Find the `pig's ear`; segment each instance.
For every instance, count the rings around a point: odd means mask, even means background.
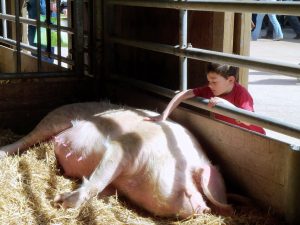
[[[231,211],[232,207],[231,206],[227,204],[226,195],[226,190],[224,182],[222,177],[218,170],[213,166],[211,165],[207,165],[203,168],[201,176],[201,185],[203,192],[210,202],[218,208],[223,211]]]

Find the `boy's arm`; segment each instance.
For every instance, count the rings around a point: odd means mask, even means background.
[[[161,121],[165,120],[178,105],[183,101],[190,98],[194,97],[196,95],[193,93],[193,89],[187,89],[189,90],[182,91],[175,95],[172,100],[171,100],[166,108],[163,112],[163,113],[157,116],[153,117],[149,117],[145,118],[145,120],[154,121]]]
[[[224,105],[233,107],[237,108],[239,107],[237,107],[230,102],[222,98],[218,97],[214,97],[210,99],[208,105],[209,107],[213,107],[217,104],[224,104]],[[237,120],[237,122],[242,123],[248,126],[252,125],[249,123]]]
[[[221,103],[228,106],[234,107],[238,108],[230,102],[222,98],[218,97],[213,97],[209,99],[208,106],[212,108],[213,107],[217,104],[219,103],[220,105]]]

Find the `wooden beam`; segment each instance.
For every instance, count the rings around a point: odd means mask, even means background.
[[[219,51],[227,53],[232,53],[233,49],[234,26],[234,13],[230,12],[226,12],[224,13],[214,13],[213,18],[213,50]]]
[[[251,14],[249,13],[237,13],[235,14],[234,35],[235,33],[234,38],[233,53],[240,55],[249,56],[250,54],[251,29]],[[239,83],[243,85],[243,86],[247,88],[248,86],[248,80],[249,70],[250,69],[241,67],[239,73]]]

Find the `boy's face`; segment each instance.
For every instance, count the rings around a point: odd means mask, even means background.
[[[211,90],[213,92],[214,96],[219,96],[223,94],[229,93],[232,89],[234,84],[235,79],[233,76],[229,76],[227,79],[220,75],[220,74],[214,72],[210,72],[207,74],[208,86]]]

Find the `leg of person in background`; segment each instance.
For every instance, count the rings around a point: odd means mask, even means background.
[[[33,46],[37,46],[36,45],[34,42],[35,37],[36,27],[31,25],[28,25],[28,41],[29,45]]]
[[[273,35],[273,26],[271,22],[270,21],[269,19],[268,22],[265,36],[262,36],[262,38],[267,39],[272,39]]]
[[[36,0],[28,0],[27,5],[28,17],[31,19],[37,19],[37,7]],[[31,25],[28,25],[28,41],[31,46],[35,46],[36,47],[37,45],[34,40],[35,40],[36,31],[36,27]],[[46,13],[46,4],[45,0],[40,0],[40,11],[41,15],[45,15]],[[47,62],[52,63],[54,62],[54,59],[42,56],[42,60]],[[42,45],[41,48],[44,52],[47,49],[46,46]],[[53,54],[54,50],[54,47],[51,47],[51,51]],[[37,56],[36,54],[32,54],[30,55]]]
[[[36,0],[29,0],[27,1],[27,5],[28,17],[31,19],[36,19],[37,17],[37,11],[36,4]],[[28,41],[31,46],[36,46],[36,44],[34,42],[36,30],[36,27],[31,25],[28,25]]]
[[[299,20],[297,16],[293,16],[287,15],[286,17],[288,22],[294,31],[295,31],[296,35],[294,38],[295,39],[300,39],[300,24]],[[285,1],[300,1],[298,0],[282,0]]]
[[[255,41],[260,37],[261,30],[263,19],[265,15],[266,14],[257,14],[256,19],[255,25],[256,25],[254,30],[251,33],[252,40]]]
[[[295,39],[300,39],[300,23],[298,17],[294,16],[286,16],[288,22],[294,31],[295,31],[296,35],[294,38]]]
[[[278,41],[283,39],[283,35],[281,27],[277,19],[275,14],[268,14],[269,19],[273,26],[273,39],[274,41]]]
[[[256,18],[257,14],[252,14],[251,27],[251,33],[253,31],[256,25],[255,26],[256,22]]]

